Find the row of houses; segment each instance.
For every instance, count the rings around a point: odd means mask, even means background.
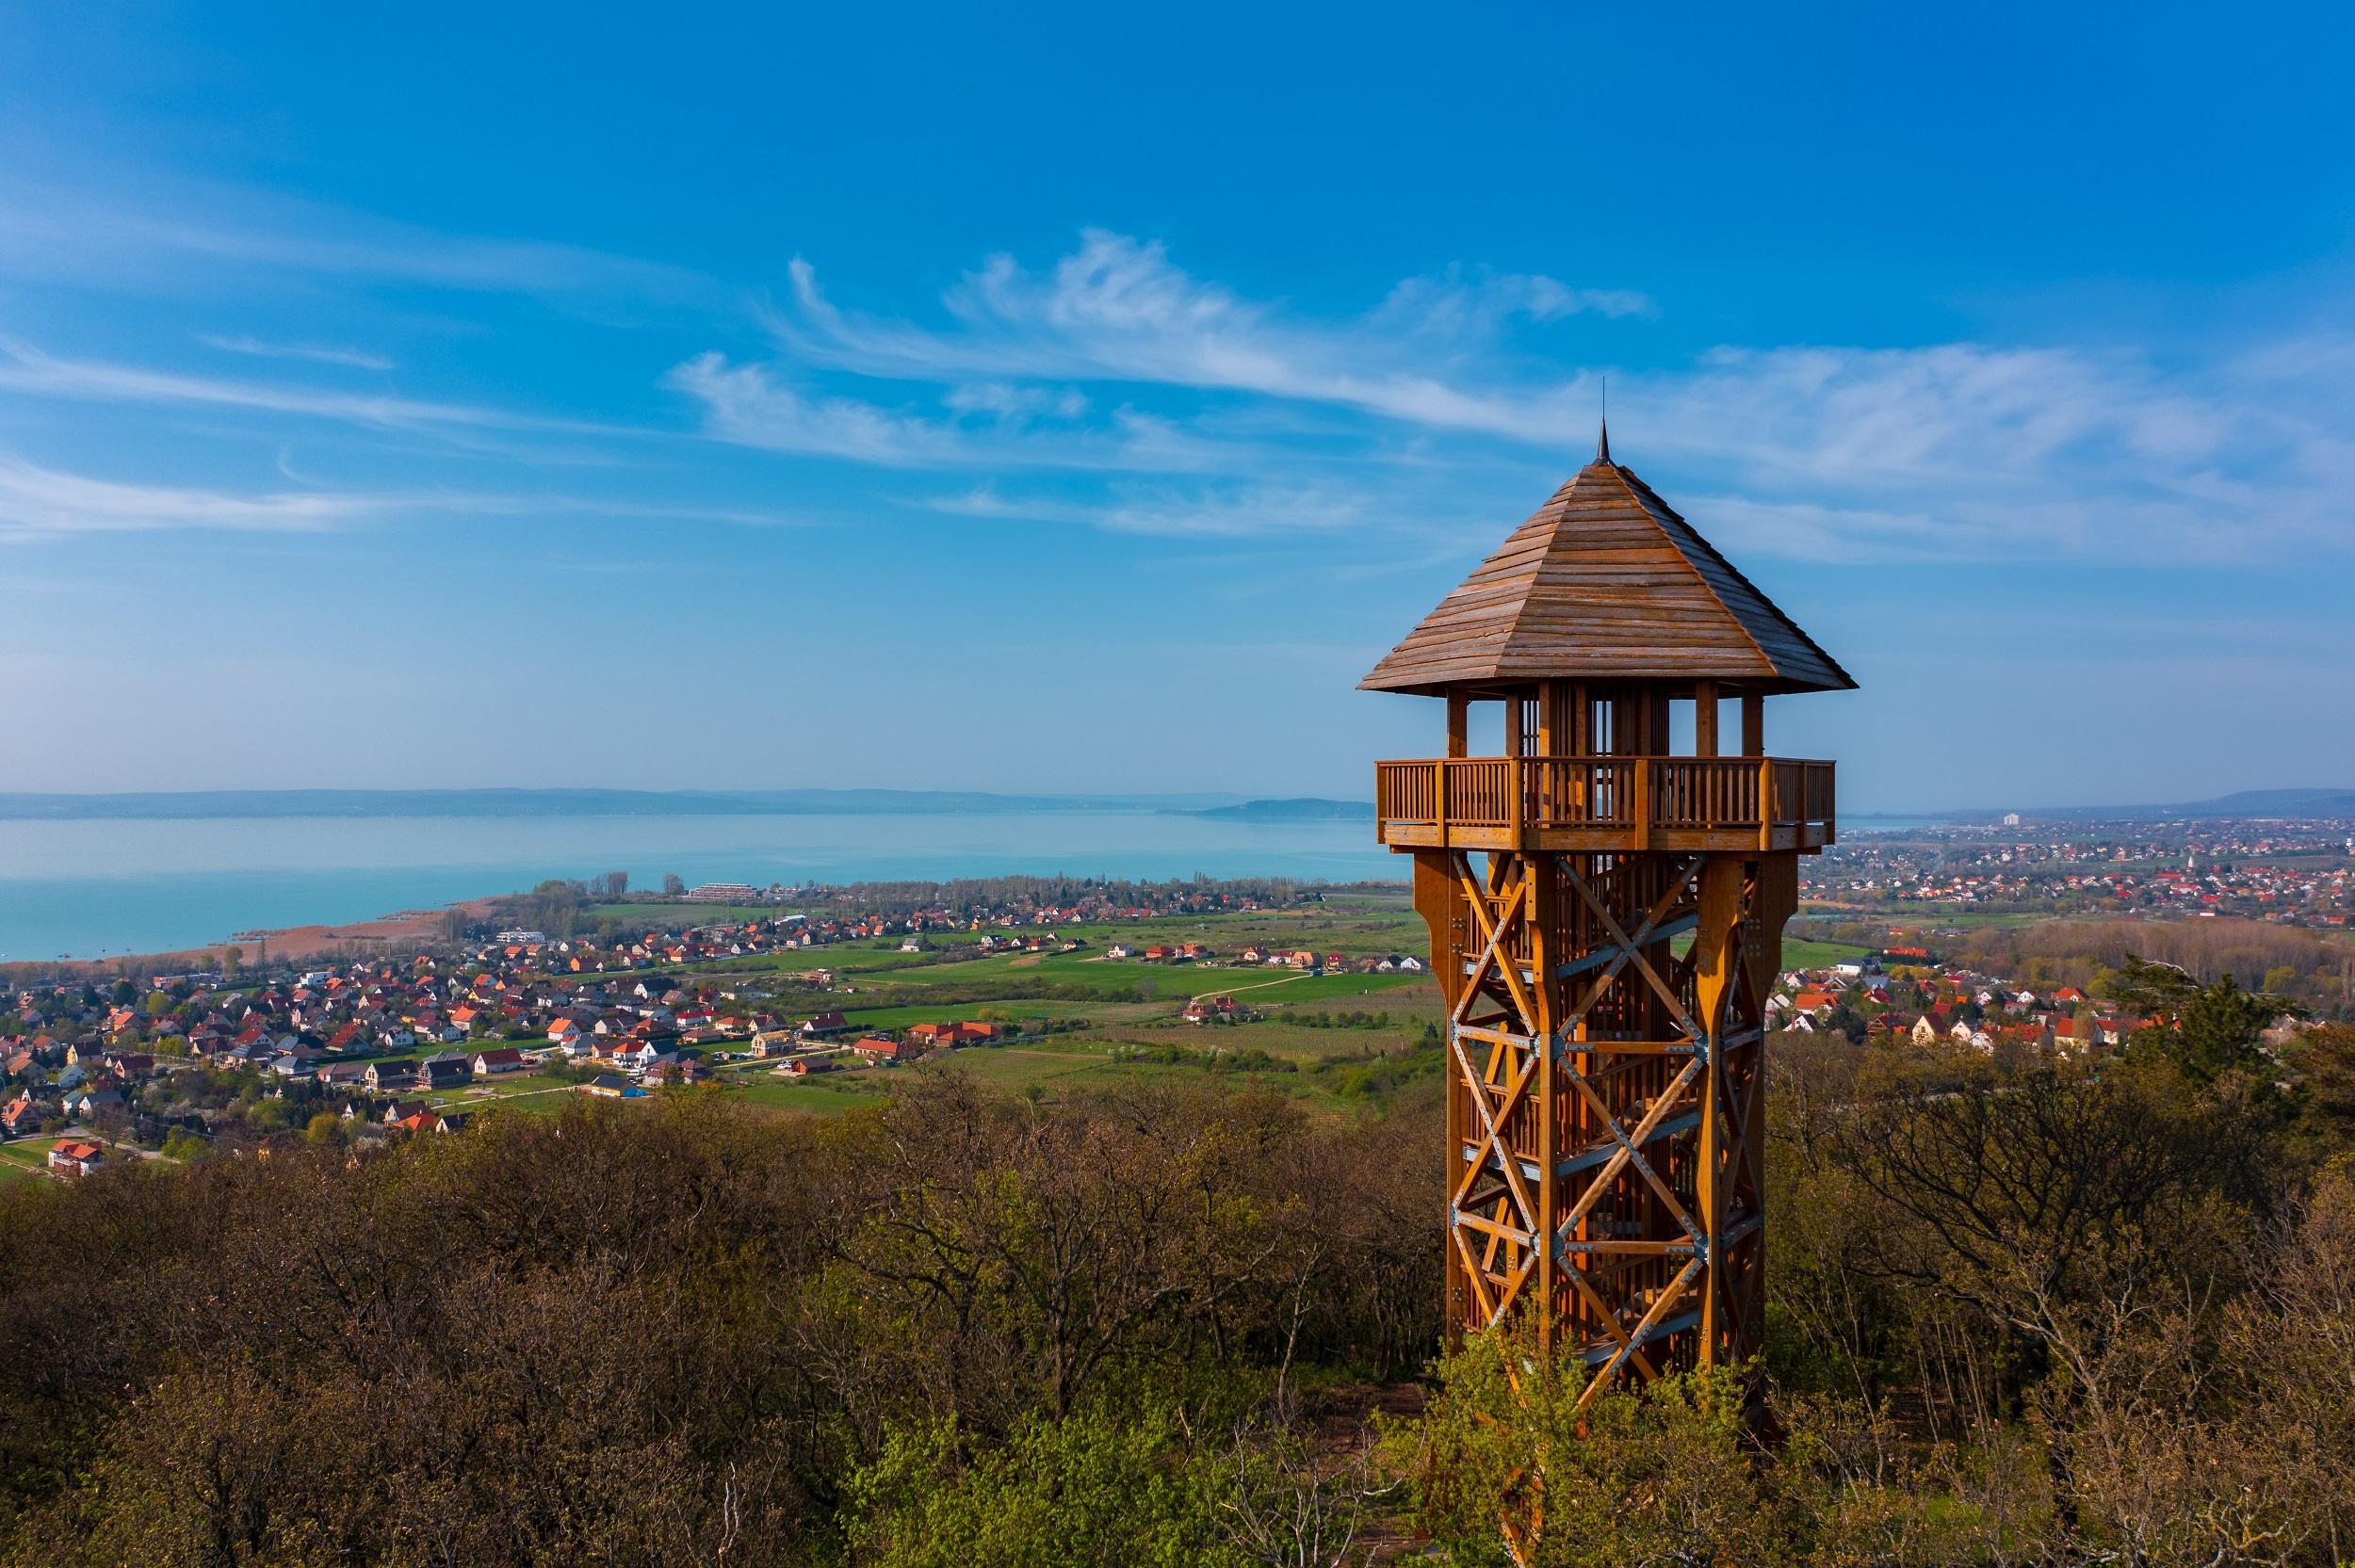
[[[2157,1020],[2116,1015],[2071,984],[2038,989],[1934,963],[1924,950],[1888,950],[1885,956],[1904,959],[1901,978],[1883,972],[1878,957],[1849,961],[1826,969],[1786,971],[1764,1005],[1770,1026],[1801,1033],[1817,1032],[1845,1016],[1853,1032],[1860,1022],[1865,1039],[1899,1039],[1925,1048],[1944,1042],[1990,1052],[2006,1045],[2065,1053],[2092,1046],[2117,1046]]]
[[[1265,966],[1324,974],[1354,973],[1382,974],[1427,972],[1427,962],[1419,956],[1395,954],[1354,958],[1339,952],[1321,952],[1308,948],[1283,949],[1254,944],[1240,947],[1227,962],[1231,966]],[[1204,943],[1189,943],[1138,946],[1124,943],[1113,943],[1105,949],[1107,958],[1161,963],[1212,963],[1219,956]]]

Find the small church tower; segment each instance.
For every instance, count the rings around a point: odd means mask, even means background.
[[[1833,764],[1768,756],[1763,704],[1769,696],[1855,687],[1842,668],[1629,469],[1611,461],[1606,429],[1593,461],[1569,480],[1365,676],[1360,688],[1432,695],[1446,703],[1445,756],[1377,764],[1379,839],[1414,859],[1414,889],[1447,1011],[1446,1319],[1451,1338],[1509,1321],[1591,1366],[1587,1396],[1614,1379],[1741,1361],[1762,1340],[1764,1010],[1797,894],[1796,858],[1834,840]],[[1502,704],[1502,755],[1468,754],[1473,704]]]

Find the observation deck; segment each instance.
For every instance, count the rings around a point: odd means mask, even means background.
[[[1835,841],[1834,764],[1828,761],[1755,757],[1626,756],[1506,756],[1377,762],[1376,811],[1378,841],[1395,849],[1432,849],[1521,851],[1601,852],[1682,851],[1729,853],[1819,850]]]

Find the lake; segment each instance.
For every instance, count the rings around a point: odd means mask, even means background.
[[[204,946],[248,929],[358,922],[386,913],[525,889],[543,880],[627,871],[635,887],[658,887],[665,873],[694,882],[803,883],[1034,873],[1157,880],[1194,876],[1404,881],[1405,865],[1375,846],[1372,820],[1248,823],[1138,813],[1052,813],[1005,815],[262,818],[0,821],[0,962],[159,951]]]

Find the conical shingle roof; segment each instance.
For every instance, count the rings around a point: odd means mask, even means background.
[[[1599,680],[1719,680],[1773,692],[1854,688],[1848,674],[1636,476],[1602,452],[1552,496],[1375,667],[1359,688],[1433,693],[1460,683],[1531,681],[1550,677]]]

